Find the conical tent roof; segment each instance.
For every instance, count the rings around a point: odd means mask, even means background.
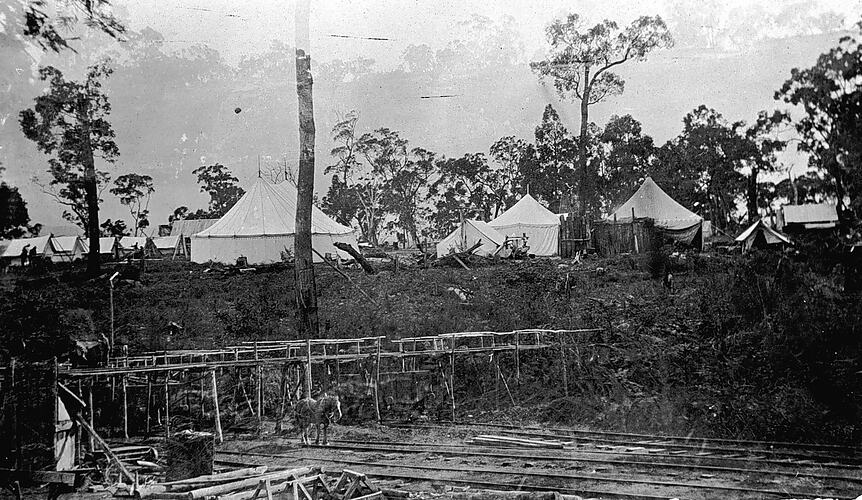
[[[226,238],[272,236],[295,234],[295,220],[297,204],[296,187],[286,182],[274,185],[259,177],[246,194],[220,219],[208,228],[194,235],[193,238]],[[314,205],[312,211],[312,234],[345,234],[352,233],[353,229],[335,222]]]
[[[650,218],[654,220],[657,226],[671,230],[681,230],[689,228],[700,223],[702,218],[687,209],[672,198],[659,187],[651,178],[647,177],[633,196],[609,216],[606,220],[613,220],[616,214],[616,221],[631,221],[633,213],[635,218]]]
[[[501,228],[518,225],[541,226],[558,226],[560,223],[559,217],[543,206],[537,200],[528,194],[521,198],[518,202],[495,219],[489,223],[492,227]]]

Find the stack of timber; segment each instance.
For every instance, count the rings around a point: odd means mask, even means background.
[[[138,486],[134,496],[158,500],[190,500],[207,499],[230,500],[252,500],[259,498],[271,499],[272,495],[284,492],[292,494],[294,499],[316,500],[322,493],[328,494],[329,490],[319,468],[313,467],[301,467],[283,470],[274,470],[265,466],[260,466],[178,480]]]
[[[162,474],[164,467],[160,462],[160,458],[155,448],[147,445],[135,445],[113,444],[110,448],[113,454],[126,468],[129,472],[150,475],[154,476]],[[100,450],[92,453],[98,464],[110,464],[110,457],[105,450]]]
[[[535,448],[558,449],[563,449],[565,445],[570,443],[553,440],[543,440],[519,438],[507,436],[493,435],[480,435],[466,441],[470,444],[485,446],[524,448]]]

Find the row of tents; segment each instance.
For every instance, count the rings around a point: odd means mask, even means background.
[[[250,265],[280,262],[293,252],[297,195],[295,186],[285,181],[275,185],[259,177],[238,202],[222,218],[174,221],[169,236],[151,238],[139,237],[103,238],[99,241],[102,257],[118,259],[143,250],[145,256],[162,257],[188,256],[191,261],[199,263],[213,262],[234,263],[242,256]],[[493,255],[511,239],[527,243],[529,253],[539,256],[552,256],[558,254],[561,219],[528,194],[492,221],[465,220],[435,246],[438,257],[461,251],[480,243],[475,252],[480,255]],[[684,207],[662,190],[651,178],[647,177],[632,197],[603,220],[608,224],[630,224],[649,218],[664,237],[686,244],[700,246],[709,222]],[[87,254],[87,240],[76,236],[58,237],[49,236],[0,242],[0,256],[7,264],[20,265],[21,250],[35,248],[37,255],[59,262],[78,260]],[[334,245],[341,242],[358,247],[354,229],[336,222],[314,205],[312,212],[312,245],[315,251],[314,260],[318,262],[328,257],[348,257]],[[738,236],[737,241],[746,249],[759,245],[790,244],[790,238],[759,220]],[[809,209],[789,207],[783,213],[788,225],[802,221],[805,228],[837,223],[837,214],[818,206]]]
[[[0,241],[0,260],[7,266],[19,266],[32,257],[47,259],[55,263],[77,261],[85,258],[89,251],[88,240],[78,236],[60,236],[49,235],[4,241]],[[163,257],[175,255],[177,248],[181,248],[177,243],[179,238],[170,236],[154,238],[126,236],[122,237],[105,237],[99,238],[99,251],[103,260],[118,260],[140,252],[149,257]],[[26,254],[28,259],[22,259],[22,254]]]
[[[481,255],[495,254],[507,239],[517,238],[526,239],[529,253],[539,256],[550,256],[558,254],[561,214],[554,214],[531,196],[527,194],[507,211],[488,223],[475,220],[465,220],[451,233],[437,244],[437,256],[441,257],[470,247],[481,240],[482,244],[475,252]],[[634,195],[614,212],[605,218],[605,222],[617,224],[628,224],[637,219],[651,218],[665,236],[677,241],[689,244],[702,237],[704,220],[678,203],[660,188],[651,178],[647,177]]]
[[[436,245],[438,257],[467,249],[481,241],[475,252],[480,255],[491,255],[499,251],[509,238],[525,238],[529,253],[539,256],[557,255],[562,214],[554,214],[528,194],[508,210],[492,221],[465,220]],[[712,234],[711,224],[679,203],[658,186],[651,177],[647,177],[636,192],[624,203],[601,221],[603,226],[613,228],[649,219],[662,238],[702,249],[704,240]],[[835,205],[827,203],[783,206],[776,215],[775,228],[761,218],[734,238],[734,243],[746,252],[753,248],[784,247],[792,244],[790,237],[781,230],[791,234],[820,230],[830,230],[838,226],[838,215]],[[637,241],[632,232],[633,248],[637,252]]]

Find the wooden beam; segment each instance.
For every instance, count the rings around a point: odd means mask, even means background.
[[[215,369],[210,371],[211,381],[211,385],[215,418],[215,425],[217,438],[219,443],[223,443],[223,435],[220,417],[217,382]]]
[[[376,345],[375,375],[374,391],[375,395],[375,410],[378,423],[381,422],[381,417],[379,405],[380,396],[379,395],[380,362],[381,346],[381,342],[378,338]]]
[[[135,480],[134,476],[128,471],[122,462],[114,453],[103,439],[98,435],[93,427],[76,411],[75,416],[76,421],[88,432],[89,436],[101,446],[109,458],[118,468],[121,474],[133,484],[134,484]]]

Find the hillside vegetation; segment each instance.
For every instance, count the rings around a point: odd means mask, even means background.
[[[858,331],[862,312],[858,296],[845,291],[841,266],[810,266],[802,255],[761,254],[750,257],[695,254],[668,258],[674,277],[674,291],[667,290],[649,271],[664,255],[630,257],[573,264],[558,260],[489,263],[469,271],[458,268],[390,268],[371,276],[348,270],[353,280],[378,302],[376,306],[330,268],[317,268],[322,337],[385,336],[389,338],[475,330],[505,331],[520,328],[602,328],[601,333],[577,340],[568,357],[570,397],[563,397],[558,358],[537,356],[524,370],[524,382],[512,391],[521,408],[502,409],[494,418],[531,418],[633,431],[695,432],[708,435],[859,442],[862,374],[857,368],[862,345]],[[181,262],[149,262],[143,275],[127,268],[115,291],[117,342],[128,344],[131,351],[224,346],[245,340],[294,338],[292,269],[275,266],[248,273]],[[5,354],[40,359],[62,354],[70,336],[81,338],[109,332],[108,288],[105,279],[85,281],[77,268],[34,277],[6,275],[0,317],[8,332],[3,338]],[[476,386],[494,385],[494,375],[475,366],[460,375]],[[488,409],[480,395],[465,408]],[[169,337],[166,327],[172,320],[184,329]],[[471,296],[465,304],[450,288],[464,290]],[[572,288],[564,290],[567,273]]]

